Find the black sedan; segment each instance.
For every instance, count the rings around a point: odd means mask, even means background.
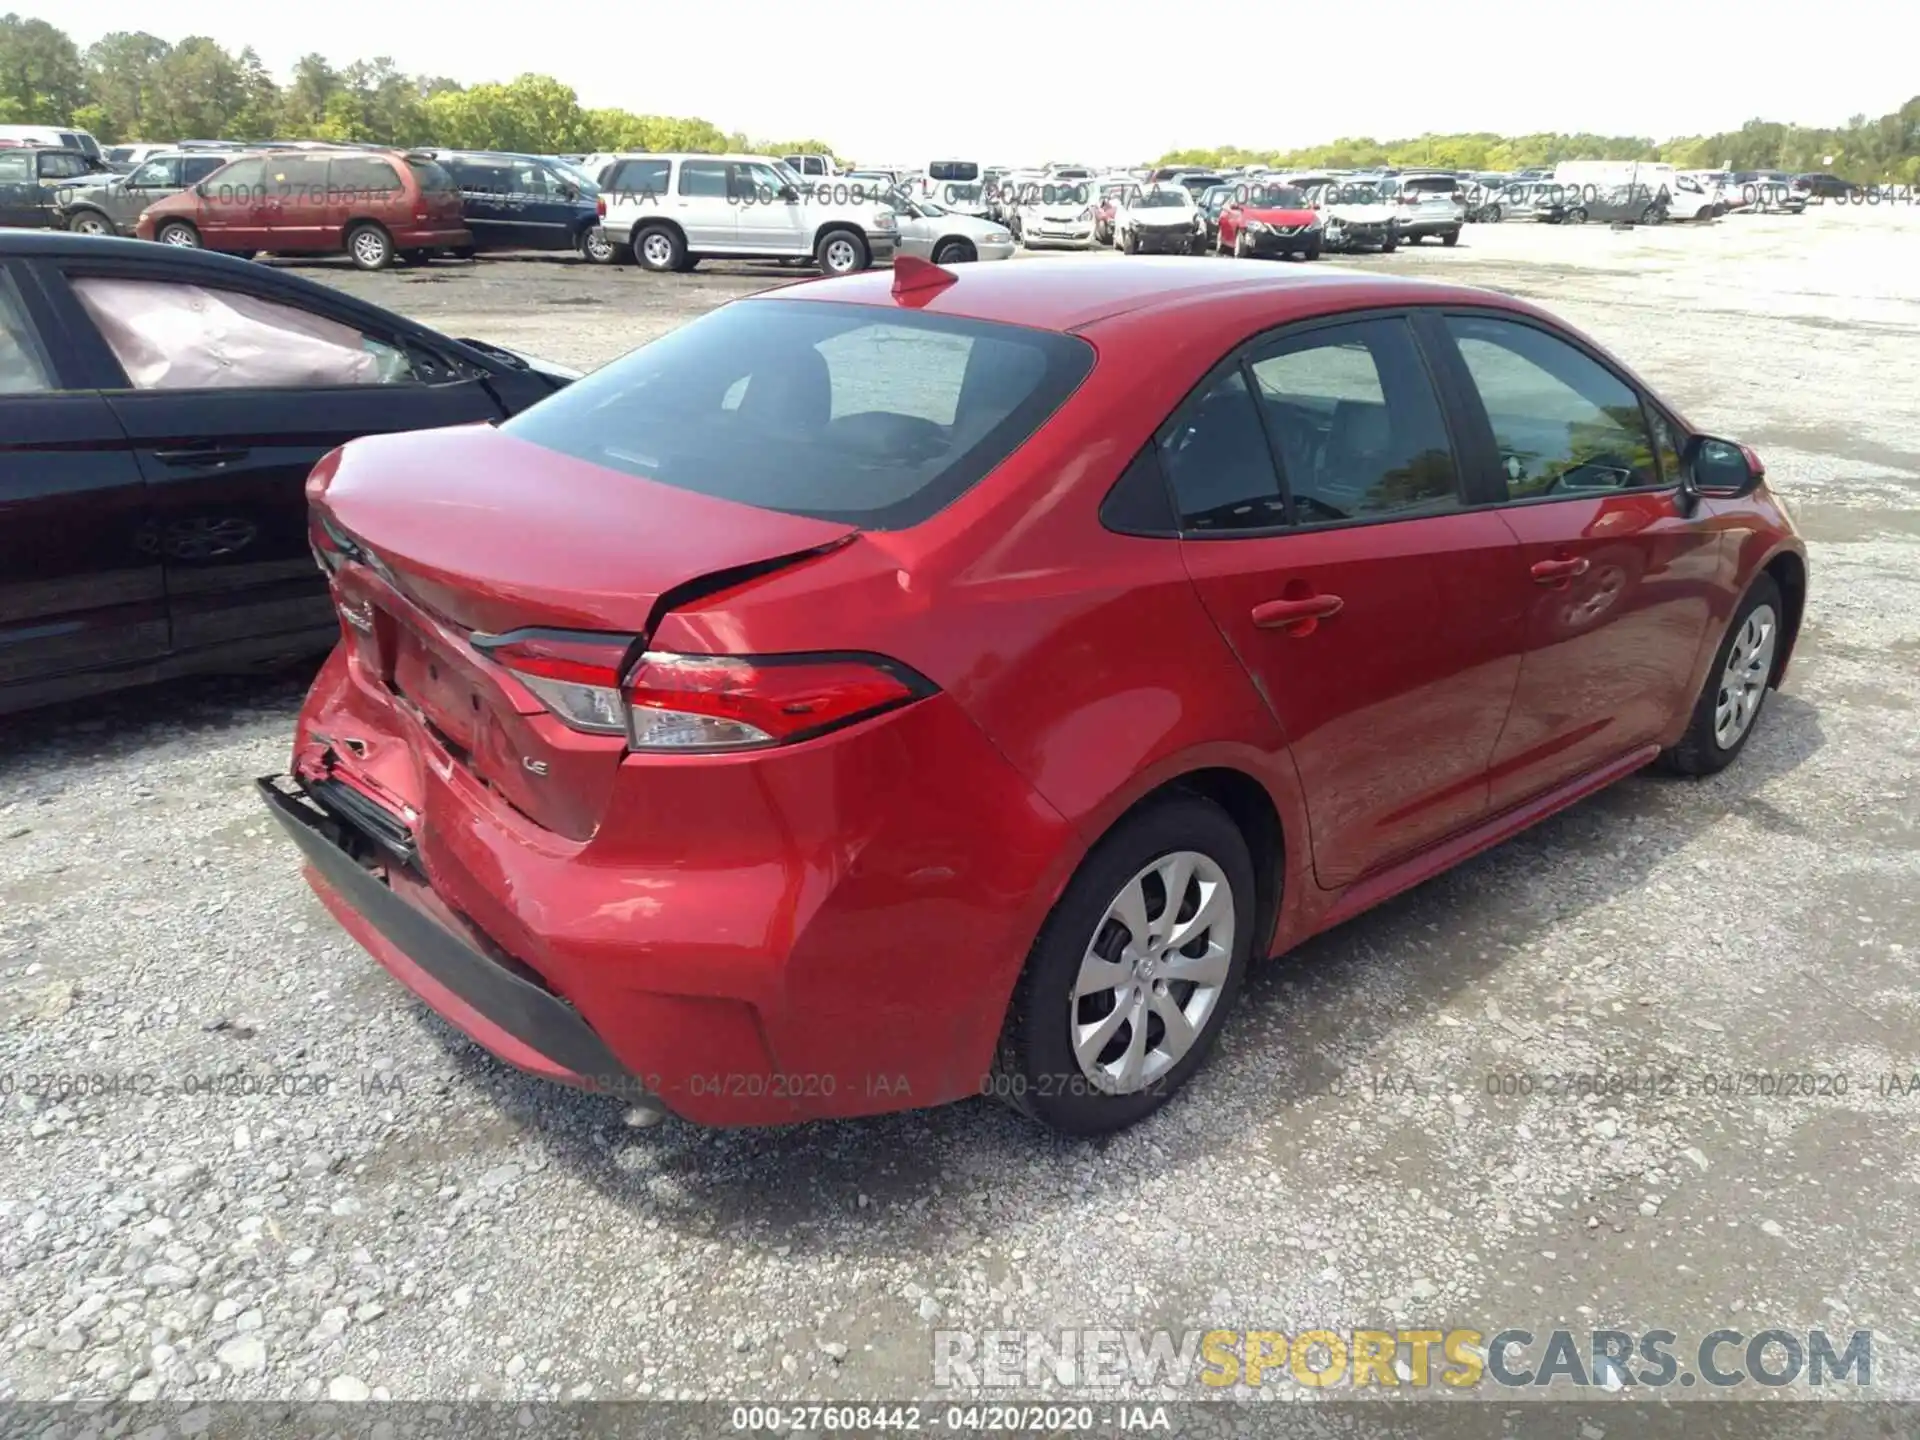
[[[501,420],[577,378],[576,373],[476,341],[453,339],[297,275],[210,253],[56,232],[0,232],[0,713],[193,672],[232,668],[324,651],[339,636],[324,582],[310,551],[304,486],[309,469],[331,449],[359,435]]]

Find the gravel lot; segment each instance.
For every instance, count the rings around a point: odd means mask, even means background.
[[[1920,1094],[1888,1093],[1920,1063],[1920,344],[1920,213],[1833,209],[1632,233],[1510,224],[1352,264],[1497,286],[1543,301],[1614,348],[1703,425],[1753,442],[1811,543],[1813,594],[1794,675],[1734,770],[1705,783],[1636,778],[1257,973],[1210,1069],[1155,1121],[1104,1144],[1058,1143],[990,1104],[759,1134],[625,1126],[620,1106],[520,1078],[416,1005],[325,917],[249,782],[284,765],[302,677],[195,682],[0,723],[0,1398],[913,1397],[932,1393],[935,1328],[1586,1326],[1705,1332],[1872,1328],[1876,1393],[1920,1396],[1910,1341],[1920,1324]],[[532,258],[368,276],[330,265],[308,271],[437,325],[590,366],[790,271],[736,265],[673,278]],[[1489,1094],[1488,1076],[1674,1069],[1681,1093],[1580,1099]],[[1846,1076],[1844,1095],[1688,1094],[1701,1078],[1750,1072]],[[121,1089],[58,1101],[26,1094],[36,1075],[118,1075]]]

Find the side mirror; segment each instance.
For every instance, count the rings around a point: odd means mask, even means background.
[[[198,183],[193,186],[193,192],[199,197],[203,199],[208,198],[210,194],[208,183],[204,181]]]
[[[579,199],[581,193],[578,187],[571,183],[563,183],[560,188],[560,193],[563,198],[570,201]]]
[[[789,184],[782,187],[781,193],[782,199],[788,202],[797,202],[801,198],[799,189]]]
[[[1736,442],[1708,436],[1695,436],[1690,438],[1681,457],[1682,490],[1694,497],[1739,498],[1754,492],[1765,476],[1765,466],[1751,449]]]

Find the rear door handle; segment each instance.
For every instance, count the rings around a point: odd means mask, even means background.
[[[154,458],[161,463],[173,466],[199,466],[206,467],[230,464],[246,458],[250,452],[246,449],[191,448],[155,451]]]
[[[1530,573],[1536,583],[1551,585],[1585,574],[1591,566],[1587,558],[1561,558],[1538,561],[1532,565]]]
[[[1302,598],[1273,600],[1256,605],[1250,614],[1255,627],[1266,629],[1284,628],[1306,621],[1315,621],[1333,616],[1343,607],[1342,597],[1328,594],[1322,594]]]

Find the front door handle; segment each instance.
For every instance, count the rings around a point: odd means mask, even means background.
[[[1585,558],[1556,558],[1538,561],[1532,565],[1530,573],[1536,583],[1549,586],[1559,585],[1575,577],[1585,574],[1590,569],[1590,562]]]
[[[245,459],[250,452],[245,449],[190,448],[155,451],[154,458],[160,463],[172,466],[191,466],[208,467],[225,465]]]
[[[1256,605],[1250,614],[1255,627],[1266,629],[1285,629],[1298,626],[1292,633],[1303,635],[1311,632],[1312,626],[1301,622],[1313,622],[1333,616],[1343,607],[1343,599],[1337,595],[1321,594],[1305,597],[1274,600]]]

